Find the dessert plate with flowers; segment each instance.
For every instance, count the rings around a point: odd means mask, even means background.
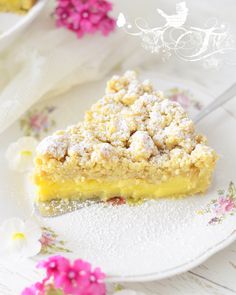
[[[161,279],[175,275],[188,270],[198,265],[214,254],[228,245],[236,239],[236,179],[235,168],[236,164],[235,153],[236,140],[230,131],[236,128],[236,104],[231,104],[230,113],[226,106],[218,109],[199,122],[196,128],[207,136],[210,145],[216,150],[219,157],[212,183],[207,193],[180,199],[161,199],[157,201],[150,200],[138,205],[131,206],[119,200],[109,204],[97,203],[66,214],[51,218],[39,216],[34,210],[34,193],[31,186],[29,173],[21,173],[32,166],[31,160],[38,140],[58,129],[62,129],[81,120],[85,110],[91,106],[103,92],[105,81],[93,82],[90,87],[85,85],[53,100],[45,101],[31,108],[1,136],[1,152],[3,156],[8,148],[8,159],[1,157],[0,174],[0,200],[2,205],[0,209],[0,222],[11,217],[34,220],[42,230],[41,245],[41,252],[30,259],[33,268],[35,261],[51,254],[60,253],[73,259],[80,258],[90,261],[93,265],[101,267],[110,281],[144,281]],[[168,98],[174,101],[178,101],[189,113],[193,117],[214,98],[198,85],[161,78],[152,72],[142,72],[140,78],[149,78],[157,89],[161,89]],[[32,248],[27,250],[36,253],[39,245],[32,244]],[[14,271],[21,274],[23,265]],[[29,223],[25,223],[25,227],[35,228]],[[31,148],[32,153],[23,153],[27,146],[28,152]],[[24,274],[30,276],[30,270]],[[8,230],[5,223],[4,232]],[[39,229],[35,229],[36,237]],[[3,264],[0,270],[4,272]],[[9,164],[14,170],[9,169]]]
[[[47,2],[47,0],[37,0],[36,2],[30,10],[24,13],[6,12],[0,12],[0,52],[8,48],[10,44],[16,40],[19,36],[30,24],[39,14],[42,10]]]

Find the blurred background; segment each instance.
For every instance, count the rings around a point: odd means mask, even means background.
[[[152,52],[143,48],[140,36],[133,36],[124,31],[124,27],[120,28],[116,27],[114,32],[105,37],[98,33],[91,35],[86,34],[78,39],[75,34],[64,28],[55,28],[55,13],[56,1],[50,0],[37,0],[45,3],[43,10],[16,38],[11,39],[7,48],[0,50],[0,70],[1,74],[0,81],[0,132],[4,130],[37,101],[47,99],[66,92],[73,87],[92,81],[102,79],[111,72],[119,72],[129,69],[137,69],[154,70],[157,76],[167,79],[175,79],[193,82],[205,88],[210,94],[217,95],[235,82],[236,66],[236,55],[235,50],[228,50],[198,61],[181,60],[173,51],[167,54],[163,54],[163,48],[157,52]],[[178,15],[178,5],[184,5],[187,10],[183,19],[183,27],[189,30],[193,27],[206,30],[214,28],[217,30],[212,30],[209,38],[214,38],[214,32],[225,32],[225,38],[231,34],[232,48],[236,48],[235,42],[236,34],[235,5],[233,0],[219,1],[196,1],[190,0],[183,2],[179,1],[149,0],[136,2],[131,0],[114,0],[111,15],[117,19],[120,13],[124,15],[127,22],[133,25],[129,31],[138,32],[139,30],[135,25],[135,21],[140,17],[144,19],[138,22],[142,24],[144,28],[163,28],[168,22],[168,16]],[[201,39],[196,39],[193,48],[195,47],[201,50],[201,43],[206,42],[210,43],[212,39],[207,41],[206,31]],[[226,42],[222,33],[221,38],[214,41],[219,44]],[[4,39],[2,43],[8,44],[8,40]]]

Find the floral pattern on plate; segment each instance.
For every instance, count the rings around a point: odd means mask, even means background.
[[[61,240],[58,239],[58,236],[51,228],[47,227],[42,227],[42,235],[40,239],[40,240],[42,247],[40,253],[41,254],[50,254],[48,255],[54,254],[60,252],[64,252],[68,253],[71,252],[70,250],[65,247],[65,241]]]
[[[213,214],[213,217],[209,220],[208,224],[210,225],[219,224],[229,215],[233,216],[236,212],[236,188],[233,182],[230,182],[228,189],[229,190],[218,190],[218,198],[211,200],[207,205],[205,209],[201,210],[200,209],[197,213],[202,215],[203,214],[209,213]]]
[[[201,110],[203,106],[202,105],[193,95],[190,91],[186,89],[183,89],[176,87],[168,89],[165,93],[165,96],[171,100],[180,103],[185,110],[187,110],[191,107],[192,107],[197,110]]]
[[[55,126],[56,122],[55,121],[52,117],[52,114],[56,108],[53,106],[45,106],[45,107],[38,109],[40,108],[34,108],[29,110],[25,115],[21,117],[20,122],[19,120],[21,130],[22,130],[24,135],[27,136],[33,136],[37,138],[38,140],[44,132],[44,134],[48,132],[51,128]]]

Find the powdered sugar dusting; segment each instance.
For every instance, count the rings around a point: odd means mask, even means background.
[[[157,267],[163,269],[172,267],[177,261],[180,265],[186,255],[185,251],[179,251],[176,258],[176,247],[188,250],[188,255],[193,251],[197,251],[189,246],[198,243],[198,251],[205,247],[197,242],[199,237],[197,232],[199,225],[203,226],[205,221],[196,217],[195,210],[201,204],[201,198],[197,197],[180,200],[170,200],[148,201],[138,206],[131,206],[125,205],[119,206],[115,206],[93,203],[90,207],[85,206],[77,212],[73,212],[69,214],[51,219],[43,219],[45,224],[57,230],[63,238],[69,242],[68,246],[75,251],[73,257],[77,255],[94,263],[101,266],[110,275],[117,275],[124,276],[129,275],[131,270],[132,275],[140,275],[144,273],[155,271]],[[200,232],[207,237],[209,229],[205,227],[205,232]]]
[[[216,156],[213,150],[205,144],[205,138],[195,133],[193,123],[179,104],[163,97],[161,93],[155,90],[150,82],[146,80],[142,82],[138,80],[135,72],[129,71],[122,76],[114,76],[108,81],[105,96],[96,102],[86,114],[84,121],[58,132],[42,141],[38,148],[37,174],[48,174],[55,182],[62,169],[62,162],[65,168],[64,178],[71,177],[72,173],[79,177],[83,175],[85,171],[95,171],[96,176],[90,174],[90,177],[102,177],[111,173],[112,163],[119,161],[120,170],[125,171],[125,178],[135,177],[140,178],[147,178],[154,181],[163,180],[170,175],[175,175],[179,172],[174,170],[176,166],[176,157],[171,151],[177,147],[182,150],[179,166],[182,167],[187,164],[184,170],[188,171],[195,166],[204,168],[204,164],[199,157],[208,158],[208,162],[213,167],[216,160]],[[112,169],[112,176],[121,175],[120,171]],[[156,158],[165,154],[168,164],[163,161],[164,157],[158,161]],[[58,162],[53,161],[48,166],[48,158],[59,160]],[[205,148],[199,148],[194,152],[199,143]],[[69,166],[71,171],[65,175],[68,170]],[[136,171],[138,166],[141,171]]]
[[[149,135],[148,132],[142,131],[137,131],[131,136],[130,141],[130,145],[129,150],[130,148],[130,153],[132,154],[134,159],[149,159],[151,155],[154,155],[158,153],[158,151],[152,139]]]
[[[38,145],[37,150],[37,152],[40,154],[47,154],[52,155],[57,159],[63,158],[66,154],[68,145],[68,137],[64,135],[55,135],[47,137]]]

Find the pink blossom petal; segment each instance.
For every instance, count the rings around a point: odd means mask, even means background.
[[[62,288],[65,294],[80,294],[78,290],[81,290],[88,287],[90,282],[89,279],[89,272],[91,268],[90,264],[81,260],[76,260],[73,265],[65,265],[64,268],[61,268],[61,274],[55,278],[55,286],[58,288]]]
[[[115,26],[115,20],[108,16],[108,12],[112,9],[112,5],[110,2],[103,0],[57,0],[58,5],[55,10],[56,22],[57,27],[64,27],[71,31],[75,32],[78,37],[82,37],[86,33],[93,33],[100,30],[103,35],[107,35],[114,30]]]
[[[49,257],[49,259],[45,261],[40,262],[38,265],[38,267],[47,269],[46,270],[47,276],[47,278],[54,277],[54,279],[60,276],[61,271],[65,268],[70,264],[68,259],[59,255],[55,256]]]
[[[87,262],[80,259],[75,260],[72,265],[67,258],[57,255],[48,258],[48,259],[43,261],[38,264],[38,267],[42,267],[46,269],[47,276],[42,283],[39,282],[30,287],[25,289],[20,295],[44,295],[46,289],[50,284],[52,288],[57,288],[61,290],[66,294],[75,295],[106,295],[106,287],[104,281],[105,275],[100,268],[91,269],[91,264]]]
[[[24,289],[21,294],[22,295],[43,295],[44,289],[44,285],[45,284],[38,282],[29,287]]]
[[[103,34],[104,35],[106,36],[107,35],[112,31],[114,30],[115,26],[115,21],[112,19],[108,18],[104,18],[100,23],[100,28]]]
[[[37,295],[36,291],[37,292],[38,291],[31,288],[26,288],[22,291],[21,295]]]

